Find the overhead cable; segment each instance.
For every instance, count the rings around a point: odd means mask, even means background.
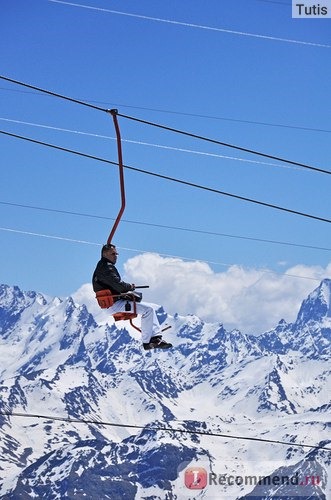
[[[191,133],[178,129],[159,124],[127,115],[117,113],[118,116],[141,123],[190,137],[226,147],[271,159],[287,163],[323,173],[327,174],[331,174],[331,171],[297,162],[276,156],[260,152],[247,148],[227,143],[214,139]],[[44,89],[32,85],[0,75],[0,79],[39,91],[56,97],[92,108],[99,111],[110,113],[109,109],[102,108],[85,102]]]
[[[204,190],[210,192],[220,195],[225,196],[266,207],[304,217],[324,222],[331,223],[331,220],[326,218],[313,215],[287,208],[282,207],[277,205],[230,193],[206,186],[157,173],[142,169],[126,165],[124,165],[124,168],[149,175],[166,180],[167,180],[198,189]],[[115,165],[118,163],[98,157],[48,143],[0,130],[0,133],[6,135],[56,149],[73,154],[110,164]]]
[[[273,163],[250,159],[230,156],[213,153],[182,148],[134,140],[122,138],[122,143],[126,143],[150,147],[152,147],[179,152],[204,156],[240,162],[280,168],[287,169],[292,169],[302,171],[301,167],[296,167],[277,163]],[[21,125],[26,125],[39,128],[61,132],[69,133],[86,136],[110,140],[116,140],[116,137],[93,133],[86,132],[47,125],[34,123],[1,117],[0,120],[9,123],[13,123]]]
[[[107,109],[98,106],[73,98],[51,91],[23,82],[7,77],[0,75],[0,79],[19,85],[36,90],[40,92],[69,101],[78,104],[97,110],[107,112]]]
[[[250,237],[241,235],[236,235],[224,233],[220,233],[213,231],[209,231],[190,228],[166,225],[126,219],[122,219],[123,223],[133,224],[157,228],[169,230],[183,231],[193,233],[237,239],[273,244],[295,247],[317,250],[327,251],[330,252],[331,248],[314,246],[312,245],[303,244],[259,238]],[[28,205],[10,202],[0,201],[0,205],[4,205],[28,209],[37,210],[68,215],[71,215],[102,220],[115,220],[114,218],[100,215],[83,213],[49,208],[45,207],[35,206]]]
[[[331,45],[317,43],[315,42],[307,42],[298,40],[282,38],[269,35],[258,34],[215,27],[184,22],[173,20],[159,18],[143,15],[113,10],[92,6],[73,3],[61,0],[47,0],[54,3],[55,3],[93,10],[141,19],[146,20],[153,21],[191,28],[193,28],[236,35],[268,40],[272,41],[281,42],[327,48],[331,48]]]
[[[283,445],[291,447],[296,447],[314,449],[326,451],[331,451],[331,448],[324,446],[323,444],[317,445],[302,443],[296,443],[269,439],[256,437],[232,435],[209,431],[192,430],[148,425],[149,426],[144,426],[133,424],[124,424],[98,420],[79,419],[75,418],[54,416],[27,413],[13,412],[0,412],[0,415],[9,417],[38,418],[45,420],[58,421],[74,424],[79,424],[125,428],[147,431],[177,433],[184,434],[199,435],[229,439],[233,439],[251,441],[273,444]]]
[[[169,109],[153,108],[142,106],[137,106],[120,103],[113,103],[101,101],[97,101],[89,98],[87,99],[79,99],[85,102],[103,104],[114,107],[128,108],[146,111],[150,111],[158,113],[162,113],[199,118],[217,120],[256,125],[284,128],[306,131],[313,132],[331,133],[330,129],[317,128],[286,124],[265,122],[254,120],[243,119],[197,113],[190,113],[182,111],[177,111]],[[0,90],[19,93],[29,93],[32,95],[40,96],[40,92],[30,92],[16,89],[12,89],[5,87],[0,87]]]
[[[294,161],[285,159],[277,156],[264,153],[258,151],[224,142],[199,135],[191,133],[178,129],[159,124],[157,123],[118,113],[118,116],[134,121],[169,131],[187,136],[193,138],[234,149],[244,152],[283,162],[293,165],[299,166],[304,168],[327,174],[331,174],[329,170],[316,167],[313,167],[309,165]]]
[[[130,252],[146,254],[156,253],[160,256],[165,258],[178,259],[185,261],[197,261],[212,265],[225,266],[223,267],[241,266],[241,264],[235,263],[225,263],[190,257],[186,257],[175,255],[167,254],[149,250],[144,250],[140,249],[117,246],[118,249]],[[32,236],[65,241],[67,242],[98,246],[98,247],[103,246],[99,243],[60,236],[44,234],[5,227],[0,227],[0,231],[4,231]],[[323,276],[319,278],[310,277],[306,276],[287,273],[281,273],[274,271],[263,269],[261,271],[262,275],[269,274],[292,278],[305,279],[315,281],[320,283]]]

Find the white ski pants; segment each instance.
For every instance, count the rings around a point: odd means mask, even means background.
[[[141,316],[141,323],[142,343],[148,343],[152,336],[159,335],[161,331],[160,325],[155,311],[153,307],[147,303],[141,302],[136,304],[136,308],[137,314]],[[112,314],[119,312],[125,312],[125,305],[128,301],[120,299],[113,304],[108,310]],[[131,303],[132,312],[133,310],[133,304]]]

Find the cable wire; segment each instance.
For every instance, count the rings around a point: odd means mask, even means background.
[[[101,111],[107,112],[107,109],[98,106],[73,98],[51,91],[29,84],[1,75],[0,74],[0,79],[35,90],[39,91],[37,92],[42,92],[49,95],[63,99],[71,102],[85,106],[96,110]]]
[[[281,42],[327,48],[331,48],[331,45],[317,43],[315,42],[307,42],[298,40],[282,38],[269,35],[258,34],[228,29],[196,24],[173,20],[159,18],[143,15],[107,9],[103,8],[80,4],[73,3],[61,0],[48,0],[48,1],[65,5],[88,9],[119,15],[157,22],[166,23],[179,26],[199,29],[236,35]]]
[[[147,250],[117,246],[118,249],[130,252],[147,254],[156,253],[162,257],[174,259],[179,259],[185,261],[197,261],[212,265],[216,265],[226,267],[239,266],[243,266],[237,263],[226,263],[206,260],[204,259],[174,255],[173,255]],[[28,231],[20,230],[12,228],[0,227],[0,231],[4,231],[32,236],[47,238],[75,243],[91,245],[101,247],[100,243],[53,235],[44,234]],[[305,276],[286,273],[281,273],[270,270],[262,269],[261,271],[262,275],[269,274],[293,278],[312,280],[320,283],[323,277],[317,278]]]
[[[173,132],[193,138],[205,141],[211,143],[227,147],[248,153],[275,160],[302,167],[311,170],[330,175],[331,171],[324,169],[312,166],[273,155],[268,154],[247,148],[223,142],[218,140],[195,134],[171,127],[163,125],[157,123],[118,113],[118,116],[134,121],[155,127],[172,132]]]
[[[170,230],[182,231],[200,234],[245,240],[273,244],[274,244],[317,250],[327,251],[331,252],[331,248],[303,244],[259,238],[215,232],[184,227],[173,226],[126,219],[121,219],[122,223],[134,224],[163,229]],[[114,221],[114,217],[100,216],[101,215],[83,213],[79,212],[62,210],[49,208],[2,201],[0,199],[0,204],[3,205],[28,209],[37,210],[67,215],[71,215],[89,218]]]
[[[143,426],[132,424],[123,424],[98,420],[76,419],[68,417],[48,416],[50,415],[35,414],[15,412],[0,412],[0,415],[7,416],[29,418],[38,418],[46,420],[59,421],[68,423],[115,427],[135,429],[149,431],[154,431],[156,432],[161,431],[173,433],[177,433],[194,435],[195,434],[199,435],[232,439],[244,440],[274,444],[284,445],[292,447],[297,447],[315,449],[331,452],[331,448],[321,445],[316,445],[301,443],[297,443],[261,438],[245,436],[239,436],[230,434],[226,434],[214,432],[207,432],[196,430],[181,429],[168,427],[148,426]]]
[[[177,183],[217,194],[262,206],[285,212],[323,222],[331,223],[330,219],[309,214],[277,205],[230,193],[199,184],[172,177],[131,166],[124,165],[124,168],[141,173]],[[0,133],[9,136],[56,149],[73,154],[98,161],[118,166],[117,162],[112,161],[92,155],[87,154],[41,141],[0,130]]]
[[[326,174],[331,174],[331,171],[315,167],[298,162],[260,152],[254,150],[212,139],[206,137],[170,127],[153,122],[126,115],[117,112],[118,116],[141,123],[190,137],[201,140],[242,151],[252,154],[298,166]],[[85,102],[44,89],[32,85],[0,75],[0,79],[26,87],[60,98],[98,110],[103,112],[110,113],[109,109],[102,108]]]
[[[303,170],[299,167],[297,167],[275,163],[266,162],[244,158],[230,156],[207,152],[164,145],[122,138],[122,143],[126,143],[158,148],[168,150],[211,157],[246,163],[269,166],[286,169],[291,169],[299,171]],[[46,125],[28,122],[1,117],[0,120],[9,123],[15,123],[21,125],[26,125],[51,130],[98,138],[110,140],[116,140],[115,137],[69,129]]]
[[[331,129],[325,129],[286,124],[265,122],[260,121],[235,118],[221,116],[209,115],[198,113],[190,113],[182,111],[177,111],[168,109],[154,108],[117,103],[113,103],[101,101],[97,101],[93,99],[80,99],[85,102],[103,104],[107,105],[107,106],[136,109],[146,111],[150,111],[158,113],[162,113],[199,118],[234,122],[248,124],[259,125],[264,126],[285,128],[306,131],[316,132],[331,133]],[[3,90],[11,92],[22,93],[40,96],[40,92],[31,92],[15,89],[10,89],[6,87],[0,87],[0,90]]]

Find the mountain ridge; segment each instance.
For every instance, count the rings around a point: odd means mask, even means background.
[[[195,315],[167,317],[172,326],[174,348],[168,352],[142,352],[139,334],[125,324],[98,323],[84,304],[79,304],[70,297],[66,299],[47,297],[35,292],[22,292],[18,287],[0,286],[0,414],[13,412],[96,421],[95,425],[35,418],[27,419],[0,415],[0,442],[2,459],[0,463],[0,498],[21,498],[37,495],[41,498],[57,498],[74,491],[86,492],[92,499],[98,490],[107,498],[178,498],[190,491],[183,486],[184,465],[200,459],[215,465],[220,459],[244,465],[252,456],[264,475],[271,472],[261,461],[255,444],[229,439],[215,441],[196,432],[202,428],[207,432],[269,439],[292,443],[286,446],[259,444],[275,461],[273,472],[280,466],[291,467],[296,460],[305,464],[310,452],[293,445],[303,443],[329,443],[327,432],[329,396],[328,387],[331,330],[330,303],[331,280],[323,280],[302,304],[295,322],[288,324],[282,319],[275,328],[257,337],[243,334],[238,330],[226,331],[221,323],[207,324]],[[236,486],[228,489],[231,498],[246,498],[254,488]],[[318,463],[324,478],[331,465],[321,450]],[[327,485],[322,481],[311,490],[325,496]],[[53,487],[51,482],[55,465],[59,473]],[[97,422],[112,422],[110,428]],[[157,313],[165,320],[162,307]],[[137,421],[142,429],[132,429]],[[170,431],[161,431],[165,423]],[[182,433],[174,429],[190,431]]]

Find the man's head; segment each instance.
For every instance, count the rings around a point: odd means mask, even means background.
[[[116,248],[116,246],[112,244],[107,244],[102,247],[102,257],[104,257],[108,260],[114,264],[116,263],[118,254]]]

